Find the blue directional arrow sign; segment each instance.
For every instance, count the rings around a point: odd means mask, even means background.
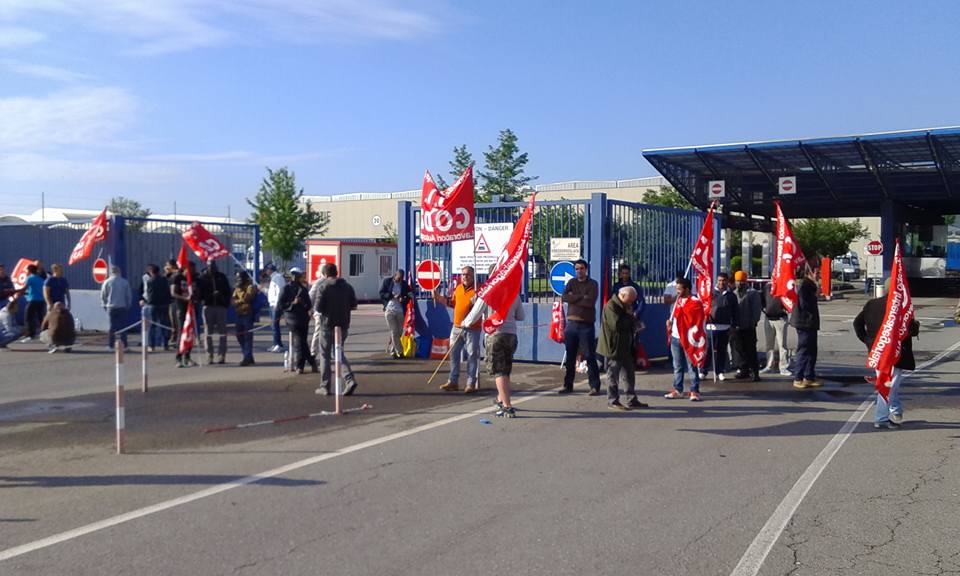
[[[572,262],[565,261],[556,263],[551,269],[550,274],[550,286],[557,295],[562,295],[564,288],[568,281],[576,276],[574,265]]]

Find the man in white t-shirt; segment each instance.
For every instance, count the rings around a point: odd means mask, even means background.
[[[273,263],[267,265],[265,269],[270,275],[270,279],[268,291],[268,301],[271,311],[271,317],[273,341],[273,346],[267,350],[270,352],[279,353],[284,351],[280,327],[280,320],[283,315],[283,311],[277,308],[278,302],[282,291],[286,284],[285,278],[277,269]]]

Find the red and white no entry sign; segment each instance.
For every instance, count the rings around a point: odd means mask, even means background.
[[[709,193],[709,197],[714,198],[720,198],[725,197],[725,180],[719,180],[717,181],[709,181],[708,186]]]
[[[439,286],[441,279],[441,270],[439,264],[432,260],[424,260],[417,265],[416,272],[416,278],[420,287],[425,290],[433,290]]]
[[[871,240],[866,246],[866,250],[868,254],[876,256],[877,255],[881,255],[883,252],[883,245],[881,241],[877,240]]]
[[[103,258],[99,258],[94,261],[92,271],[93,269],[93,278],[98,283],[103,283],[108,278],[109,272],[107,263]]]
[[[778,182],[779,186],[779,194],[796,194],[796,181],[794,176],[790,176],[788,177],[780,177]]]

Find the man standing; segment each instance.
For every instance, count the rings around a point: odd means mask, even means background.
[[[689,401],[701,401],[699,390],[700,379],[697,367],[688,359],[680,339],[681,337],[676,316],[682,312],[686,306],[702,306],[697,298],[691,294],[691,284],[688,278],[679,278],[677,282],[677,297],[669,323],[671,336],[670,343],[674,377],[673,384],[674,389],[663,397],[670,399],[679,399],[684,397],[683,387],[684,373],[688,372],[691,380]]]
[[[398,359],[403,357],[402,345],[400,340],[402,333],[407,303],[410,297],[410,288],[404,279],[404,272],[401,268],[391,277],[384,279],[379,294],[384,307],[384,313],[390,335],[389,352],[393,358]]]
[[[821,385],[816,379],[815,367],[817,358],[818,346],[817,337],[820,324],[817,297],[816,270],[808,268],[799,286],[797,303],[790,315],[789,324],[796,329],[798,338],[795,362],[795,369],[793,387],[799,389],[813,388]]]
[[[108,312],[109,320],[108,346],[110,350],[114,349],[115,338],[118,331],[124,328],[129,316],[129,309],[133,302],[131,289],[128,281],[121,274],[119,266],[112,266],[110,276],[104,283],[101,289],[101,302],[104,309]],[[125,331],[119,335],[123,345],[127,348],[127,335]]]
[[[737,297],[732,289],[729,277],[725,271],[717,274],[717,285],[712,298],[710,314],[705,329],[709,333],[708,344],[708,354],[703,366],[699,370],[699,379],[705,379],[711,366],[715,369],[717,377],[721,382],[725,380],[725,373],[728,368],[728,345],[730,341],[732,332],[736,330],[739,319],[739,306]]]
[[[245,270],[239,270],[236,274],[236,283],[232,298],[236,316],[236,337],[241,349],[242,359],[239,366],[249,366],[255,364],[253,353],[253,326],[254,322],[253,311],[253,304],[258,292],[257,288],[248,274]]]
[[[181,329],[179,314],[176,306],[170,305],[168,312],[171,330],[168,336],[168,342],[166,346],[171,346],[178,347]],[[174,279],[178,272],[178,265],[176,259],[169,259],[164,266],[165,277],[167,281],[168,287],[172,287],[174,283]],[[171,295],[170,303],[172,304],[173,300]]]
[[[281,293],[285,288],[286,284],[283,274],[277,271],[276,266],[272,263],[267,265],[265,269],[269,275],[269,286],[267,291],[268,301],[271,311],[271,319],[273,342],[273,346],[267,350],[270,352],[279,353],[285,352],[284,351],[280,327],[280,319],[284,315],[284,311],[279,308],[279,300]]]
[[[38,268],[35,264],[31,264],[27,268],[28,275],[26,279],[25,293],[24,293],[26,304],[24,320],[26,327],[26,337],[20,342],[29,342],[38,338],[39,327],[45,315],[44,286],[44,279],[38,274]]]
[[[314,357],[318,357],[321,352],[320,346],[323,328],[323,316],[317,307],[319,302],[320,295],[326,286],[326,272],[327,268],[325,264],[320,266],[317,271],[317,278],[311,286],[309,292],[309,296],[311,301],[314,305],[313,313],[314,329],[310,342],[310,352]]]
[[[159,267],[153,263],[146,267],[146,274],[140,289],[140,303],[143,308],[143,314],[150,322],[148,338],[148,351],[152,352],[161,345],[165,351],[169,349],[169,336],[162,326],[167,320],[169,316],[169,307],[171,300],[169,285],[166,277],[160,274]]]
[[[772,295],[772,283],[767,283],[762,293],[764,318],[763,325],[766,347],[766,367],[761,369],[761,373],[773,372],[778,365],[780,374],[786,376],[790,375],[789,367],[790,352],[787,346],[787,313],[780,298]]]
[[[465,266],[461,271],[461,281],[450,298],[441,295],[438,289],[434,294],[434,300],[454,309],[453,322],[450,337],[451,346],[450,355],[450,369],[448,381],[439,387],[443,391],[458,391],[461,359],[465,354],[467,363],[467,372],[465,394],[474,393],[478,388],[478,379],[481,327],[480,319],[470,326],[463,326],[463,322],[476,301],[475,282],[475,272],[473,267]]]
[[[567,394],[572,392],[578,353],[582,352],[588,368],[589,395],[593,396],[600,395],[600,384],[599,373],[595,355],[595,334],[596,304],[599,292],[599,288],[596,281],[588,277],[589,264],[584,260],[580,259],[574,262],[576,277],[567,282],[561,300],[568,304],[567,321],[564,333],[565,355],[565,370],[564,383],[559,393]]]
[[[341,343],[341,368],[345,387],[342,393],[346,396],[352,395],[358,386],[343,347],[348,335],[352,311],[357,309],[358,305],[354,289],[345,279],[337,277],[338,272],[335,264],[325,264],[325,276],[329,279],[327,285],[320,293],[316,309],[323,317],[323,328],[320,342],[321,356],[321,387],[316,390],[317,394],[329,395],[332,391],[331,364],[331,356],[335,351],[335,329],[340,327]]]
[[[303,271],[298,268],[294,267],[290,269],[291,280],[284,288],[279,297],[277,307],[283,312],[286,323],[292,335],[293,345],[291,351],[291,365],[295,364],[297,373],[302,374],[305,363],[310,364],[314,373],[319,371],[316,361],[309,349],[309,345],[307,336],[312,306],[309,296],[309,292],[303,283]]]
[[[218,342],[216,363],[224,365],[227,345],[226,317],[231,298],[231,289],[226,275],[218,270],[216,264],[213,260],[209,260],[201,280],[201,297],[203,301],[203,312],[205,341],[207,356],[207,364],[211,366],[214,362],[214,335],[218,335]]]
[[[737,327],[733,334],[733,346],[737,349],[739,360],[736,376],[738,378],[746,378],[752,376],[755,382],[760,380],[757,350],[757,334],[756,327],[761,315],[761,301],[759,292],[749,286],[746,271],[736,271],[736,296],[738,304],[738,316]]]
[[[634,287],[626,285],[621,287],[608,301],[603,308],[601,322],[601,332],[599,340],[598,353],[607,358],[608,407],[612,409],[625,410],[648,406],[638,400],[635,390],[635,317],[632,311],[638,295]],[[618,382],[624,381],[629,399],[626,405],[621,404]]]
[[[44,282],[44,295],[46,306],[48,310],[52,309],[53,305],[58,302],[63,303],[66,309],[70,309],[70,298],[69,283],[63,275],[63,268],[61,264],[56,263],[51,266],[52,274],[47,277]]]
[[[180,340],[182,336],[182,331],[191,300],[195,301],[199,292],[193,262],[189,261],[187,267],[178,268],[178,272],[174,275],[170,284],[170,290],[171,296],[176,305],[175,308],[178,320],[177,324],[180,328],[176,334],[176,340],[174,344],[176,352],[176,367],[186,367],[197,366],[196,362],[191,359],[191,347],[181,354],[180,349]],[[189,269],[192,282],[187,282],[187,273]],[[194,315],[198,310],[195,302],[194,309]],[[196,327],[196,321],[194,317],[192,326]]]

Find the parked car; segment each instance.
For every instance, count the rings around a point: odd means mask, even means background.
[[[844,280],[852,280],[861,278],[861,271],[859,259],[857,254],[853,252],[849,252],[844,255],[836,256],[832,261],[832,276],[840,278]]]

